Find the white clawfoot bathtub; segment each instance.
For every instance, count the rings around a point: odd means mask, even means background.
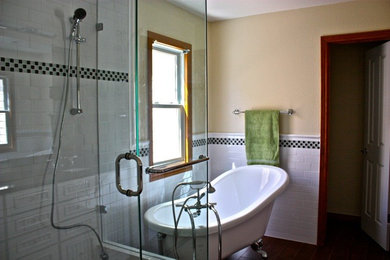
[[[208,201],[218,203],[215,207],[220,216],[222,228],[222,259],[237,251],[251,244],[264,235],[272,210],[273,203],[277,196],[285,190],[288,184],[288,174],[282,169],[274,166],[256,165],[251,165],[230,170],[222,174],[210,183],[216,190],[214,193],[210,193]],[[152,230],[168,235],[163,241],[164,253],[167,255],[173,257],[172,250],[173,246],[174,224],[171,203],[170,201],[155,206],[147,210],[144,217],[146,222]],[[178,224],[178,250],[180,259],[192,259],[192,233],[190,220],[187,214],[184,212]],[[207,228],[206,230],[207,223],[205,209],[203,209],[201,215],[195,219],[196,232],[197,254],[199,259],[205,259],[207,246],[206,242]],[[209,209],[209,260],[218,259],[218,227],[216,219],[212,211]],[[175,200],[175,204],[182,202],[184,199]],[[176,208],[176,217],[180,208]],[[205,196],[201,201],[206,203]]]

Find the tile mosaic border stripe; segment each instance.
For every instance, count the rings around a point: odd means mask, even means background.
[[[4,71],[24,73],[38,74],[45,75],[60,76],[64,77],[67,76],[67,66],[59,64],[19,59],[0,57],[0,71]],[[97,70],[92,68],[80,67],[80,77],[84,79],[96,79],[106,81],[128,82],[129,73],[123,72],[114,71],[106,70]],[[71,65],[69,76],[72,77],[76,77],[76,67]]]
[[[205,138],[201,139],[193,140],[192,143],[192,147],[197,147],[206,145],[207,143]]]
[[[296,140],[292,140],[280,139],[279,142],[279,147],[288,148],[294,148],[313,149],[320,149],[320,141]],[[245,145],[245,138],[238,137],[238,138],[223,137],[219,138],[215,137],[211,137],[209,138],[208,139],[208,144],[223,145]]]

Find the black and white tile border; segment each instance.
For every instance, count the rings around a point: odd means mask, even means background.
[[[140,148],[139,151],[139,156],[141,157],[145,157],[149,155],[149,148],[147,147],[142,147],[144,148]],[[130,153],[136,155],[136,150],[131,150]]]
[[[212,137],[208,138],[208,144],[225,145],[245,145],[245,139],[243,138],[219,138]]]
[[[206,139],[202,138],[204,139],[193,140],[192,143],[192,147],[197,147],[206,145]]]
[[[320,149],[320,143],[319,141],[297,140],[290,140],[280,139],[279,142],[279,146],[285,148],[294,148],[313,149]],[[218,138],[214,137],[210,137],[209,139],[208,137],[208,144],[223,145],[245,145],[245,139],[240,137],[234,138],[226,137]]]
[[[67,66],[65,65],[43,62],[26,60],[0,57],[0,71],[4,71],[36,74],[58,76],[66,77],[68,72],[67,71]],[[113,71],[105,70],[97,70],[93,68],[80,67],[80,77],[86,79],[96,79],[106,81],[128,82],[128,73],[124,72]],[[76,77],[76,67],[71,65],[69,72],[69,77]]]
[[[280,147],[291,148],[297,148],[314,149],[320,149],[320,141],[316,141],[298,140],[280,140]]]

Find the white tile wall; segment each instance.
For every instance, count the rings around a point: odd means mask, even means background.
[[[65,81],[65,77],[1,71],[1,75],[9,77],[13,93],[16,134],[16,149],[8,153],[0,153],[0,183],[14,186],[0,196],[0,259],[32,258],[57,259],[96,259],[97,240],[85,229],[57,231],[50,226],[49,219],[51,196],[51,181],[57,143],[55,139]],[[99,230],[100,224],[96,208],[99,203],[107,206],[107,213],[102,215],[104,239],[139,246],[137,200],[128,198],[118,193],[115,186],[114,162],[117,155],[131,149],[134,142],[133,115],[129,112],[134,108],[131,98],[133,94],[131,74],[129,82],[100,81],[81,79],[81,98],[83,114],[76,116],[65,115],[61,154],[57,170],[56,189],[55,222],[61,225],[86,223]],[[132,58],[129,54],[130,30],[129,1],[123,0],[106,1],[86,0],[1,0],[0,5],[0,24],[38,31],[38,35],[8,30],[0,30],[0,57],[65,64],[70,25],[69,20],[75,9],[81,7],[87,9],[87,17],[81,23],[81,34],[88,40],[81,45],[81,67],[95,68],[97,60],[99,69],[130,72]],[[152,206],[170,199],[173,188],[178,182],[193,179],[207,179],[207,165],[197,165],[189,172],[149,184],[149,176],[144,174],[145,185],[142,197],[142,213]],[[134,165],[121,168],[125,177],[123,181],[130,189],[135,185]],[[155,240],[155,232],[144,238],[149,249],[156,250],[157,243],[150,244],[148,239]],[[97,46],[95,25],[97,21],[104,23],[104,30],[98,33],[99,42]],[[207,154],[205,145],[193,149],[194,158],[201,154]],[[75,78],[70,78],[70,100],[74,101]],[[148,167],[148,157],[143,157],[144,168]],[[178,196],[182,196],[189,191],[183,189]],[[102,196],[99,201],[99,184]],[[71,108],[70,101],[66,111]],[[97,178],[99,171],[101,179]]]
[[[84,214],[83,216],[71,219],[61,222],[61,225],[68,226],[66,225],[82,224],[86,224],[96,228],[97,224],[97,218],[96,214],[92,213],[88,213],[90,214]],[[71,238],[80,236],[84,234],[90,234],[90,231],[85,227],[79,227],[77,228],[64,230],[59,233],[60,237],[60,240],[63,241],[67,240]]]
[[[23,235],[8,240],[8,251],[10,259],[16,259],[20,257],[29,255],[30,254],[47,248],[58,243],[58,232],[52,229],[49,231],[45,230],[35,231],[28,233],[23,233]]]
[[[84,229],[57,231],[50,226],[51,181],[57,141],[56,137],[62,96],[66,77],[21,72],[0,71],[0,75],[8,77],[10,84],[15,122],[16,147],[12,152],[0,153],[0,183],[12,186],[9,190],[0,192],[0,259],[75,259],[96,259],[96,250],[97,241],[90,231]],[[81,24],[81,34],[88,40],[81,45],[81,67],[96,68],[96,0],[32,0],[2,0],[0,4],[0,24],[15,28],[35,31],[39,33],[31,33],[14,30],[0,30],[0,57],[60,64],[65,64],[70,24],[69,20],[76,8],[86,8],[87,16]],[[99,231],[98,216],[96,208],[98,204],[98,151],[97,89],[96,80],[81,79],[81,100],[84,113],[78,116],[70,116],[68,112],[72,102],[68,102],[66,110],[61,153],[57,171],[55,221],[61,225],[66,224],[87,223]],[[69,99],[73,102],[75,80],[71,77]]]
[[[7,216],[12,216],[16,214],[24,212],[28,212],[34,209],[37,209],[44,206],[48,206],[50,204],[51,188],[50,186],[44,186],[24,190],[22,191],[18,191],[6,194],[5,198],[7,211]]]
[[[38,208],[19,214],[15,215],[11,218],[7,218],[7,222],[8,238],[16,237],[24,233],[36,230],[43,230],[50,231],[49,225],[50,217],[50,207],[44,207],[42,208]]]
[[[4,241],[6,239],[5,226],[4,220],[1,216],[0,219],[0,242]]]
[[[5,241],[0,241],[0,259],[7,259],[7,252],[6,248]]]
[[[99,255],[98,248],[91,242],[93,241],[91,235],[85,234],[77,237],[73,237],[73,238],[68,240],[61,243],[61,255],[62,259],[99,259]]]
[[[320,149],[280,147],[280,167],[286,170],[290,178],[290,182],[286,191],[281,195],[275,201],[271,217],[265,235],[279,238],[313,244],[317,243],[318,200],[319,180],[319,167]],[[210,165],[209,172],[211,179],[215,178],[225,171],[235,167],[246,165],[245,145],[231,145],[209,144]],[[280,139],[287,140],[319,141],[319,137],[315,136],[281,135]],[[244,134],[239,133],[235,134],[210,133],[208,137],[230,138],[244,138]]]
[[[19,258],[21,260],[38,259],[51,260],[56,260],[60,258],[59,250],[58,245],[54,245],[47,248],[44,249],[46,250],[41,250],[37,252],[29,254],[23,257]]]

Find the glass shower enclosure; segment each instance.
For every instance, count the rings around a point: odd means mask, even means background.
[[[198,194],[204,204],[208,197],[201,192],[207,187],[207,148],[206,1],[158,0],[17,0],[0,0],[0,259],[141,259],[193,259],[207,259],[207,206],[195,218],[195,227],[204,229],[195,239],[197,249],[193,254],[193,238],[177,236],[176,243],[171,229],[165,234],[159,226],[146,218],[146,214],[159,205]],[[188,222],[190,214],[184,210],[181,219]],[[181,210],[175,201],[174,206],[176,213]],[[173,213],[166,217],[173,224]]]

